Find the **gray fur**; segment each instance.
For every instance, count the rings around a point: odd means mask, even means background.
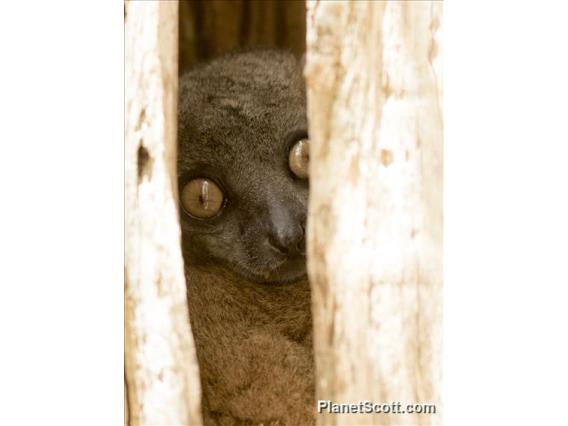
[[[300,65],[291,54],[267,50],[229,54],[199,67],[180,78],[178,109],[178,169],[180,190],[190,178],[205,177],[215,180],[228,197],[227,204],[217,217],[198,221],[181,212],[183,252],[187,267],[188,299],[202,381],[205,424],[240,425],[292,425],[313,423],[314,402],[313,363],[309,284],[306,278],[305,255],[305,227],[308,197],[308,182],[295,177],[288,168],[288,153],[293,143],[307,135],[305,88]]]

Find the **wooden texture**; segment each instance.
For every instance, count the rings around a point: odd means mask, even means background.
[[[193,0],[180,2],[180,16],[179,20],[180,36],[180,73],[185,72],[197,63],[241,47],[272,47],[290,50],[299,57],[305,52],[305,2],[298,0]]]
[[[126,46],[125,190],[125,376],[127,405],[128,411],[125,416],[130,425],[166,424],[171,425],[201,425],[200,390],[198,370],[188,315],[176,197],[177,192],[175,168],[176,144],[176,108],[177,92],[178,4],[174,2],[150,2],[130,1],[126,6],[125,42]]]
[[[316,398],[343,403],[370,401],[380,403],[436,403],[437,415],[393,414],[320,414],[317,419],[320,425],[377,424],[440,424],[442,250],[442,92],[440,62],[441,3],[424,1],[370,2],[342,2],[312,1],[308,3],[307,56],[306,70],[311,147],[310,196],[308,231],[308,266],[313,295],[315,353],[317,375]]]

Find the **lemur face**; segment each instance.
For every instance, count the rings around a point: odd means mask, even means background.
[[[181,77],[178,106],[178,170],[183,249],[185,259],[188,264],[200,265],[217,264],[240,276],[257,283],[285,283],[297,281],[306,275],[305,237],[308,197],[309,142],[307,127],[305,90],[300,65],[292,55],[270,51],[257,51],[229,55],[213,61]]]

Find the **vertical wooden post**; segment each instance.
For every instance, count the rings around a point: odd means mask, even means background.
[[[150,2],[130,1],[125,5],[126,87],[125,150],[125,251],[125,378],[128,409],[126,421],[133,425],[165,424],[188,425],[201,425],[200,389],[197,365],[187,309],[185,282],[181,252],[176,195],[177,191],[175,166],[176,140],[178,13],[178,2]]]
[[[194,0],[180,2],[180,50],[179,67],[180,74],[190,69],[198,62],[207,60],[243,46],[277,47],[292,51],[299,58],[305,51],[305,2],[297,0]]]
[[[434,403],[437,411],[435,415],[395,414],[319,414],[319,425],[376,424],[435,424],[440,422],[442,243],[442,98],[440,63],[441,2],[308,1],[306,70],[311,147],[310,196],[308,235],[309,276],[312,283],[318,399],[344,403],[367,401],[379,403]]]

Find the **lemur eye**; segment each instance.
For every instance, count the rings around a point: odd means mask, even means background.
[[[213,217],[219,212],[223,205],[224,197],[223,193],[219,187],[211,180],[203,178],[196,178],[187,183],[182,190],[181,195],[181,203],[185,211],[190,215],[196,218],[204,219]]]
[[[309,139],[304,138],[300,140],[294,144],[290,151],[289,158],[289,166],[292,172],[298,177],[304,179],[308,178],[309,174]]]

